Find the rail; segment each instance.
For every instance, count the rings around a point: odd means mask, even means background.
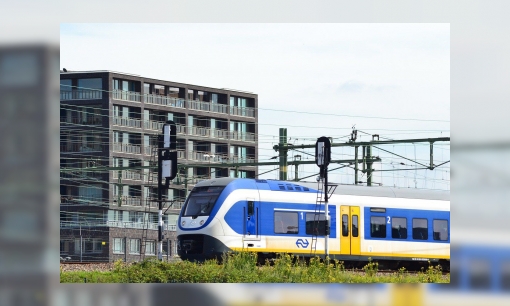
[[[142,100],[142,96],[140,93],[136,92],[127,91],[119,90],[113,90],[112,93],[112,99],[122,100],[136,102],[141,102]]]
[[[138,119],[126,117],[122,117],[114,116],[113,119],[113,125],[129,127],[137,128],[141,128],[141,123],[142,121]]]
[[[89,100],[102,99],[102,91],[100,90],[73,90],[71,91],[60,91],[60,100]]]

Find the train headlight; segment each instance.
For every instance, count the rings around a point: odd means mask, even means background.
[[[203,225],[204,224],[204,220],[201,220],[200,223],[200,225]]]
[[[185,225],[186,221],[182,221],[181,224],[183,227]]]

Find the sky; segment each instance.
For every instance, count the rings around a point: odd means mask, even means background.
[[[287,128],[289,142],[296,144],[312,144],[321,136],[333,137],[333,142],[346,142],[354,124],[358,132],[358,142],[371,140],[370,134],[378,134],[383,139],[405,139],[443,137],[450,137],[450,24],[270,24],[203,24],[183,23],[179,24],[60,24],[60,68],[71,70],[109,70],[135,74],[152,78],[219,88],[229,88],[253,92],[258,95],[259,109],[259,161],[267,161],[278,153],[271,148],[278,142],[279,128]],[[434,189],[450,189],[450,172],[448,163],[436,170],[381,172],[375,173],[373,181],[388,186]],[[380,148],[429,164],[429,144],[388,145]],[[374,169],[416,168],[413,163],[374,148],[374,154],[384,161]],[[346,168],[330,173],[330,181],[351,185],[354,181],[353,169]],[[449,142],[437,144],[434,150],[434,164],[450,160]],[[333,148],[332,159],[353,159],[354,148]],[[299,167],[299,178],[317,173],[315,164]],[[273,171],[259,177],[276,179],[279,171]],[[310,159],[314,156],[289,151],[289,161],[297,154]],[[271,170],[273,166],[259,167],[259,174]],[[289,179],[294,179],[294,168],[289,166]]]

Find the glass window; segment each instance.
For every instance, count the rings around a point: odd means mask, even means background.
[[[386,218],[383,216],[371,216],[371,237],[380,238],[386,238]]]
[[[391,223],[392,221],[392,238],[399,239],[407,239],[407,218],[395,217],[393,217]]]
[[[211,103],[218,103],[218,94],[213,94],[215,93],[211,94]]]
[[[114,238],[113,241],[113,251],[114,253],[118,253],[123,254],[124,252],[125,247],[124,246],[124,242],[125,242],[124,238]]]
[[[420,219],[413,219],[413,239],[420,240],[427,240],[428,238],[428,230],[427,219],[423,219],[419,218]]]
[[[102,89],[102,79],[100,78],[91,78],[87,79],[78,79],[78,89],[82,90],[93,89]]]
[[[274,233],[293,234],[298,234],[298,212],[282,212],[276,211],[274,214]]]
[[[144,94],[150,94],[150,84],[146,83],[144,83]]]
[[[325,236],[326,221],[325,216],[324,214],[320,214],[316,215],[315,213],[306,213],[306,234],[308,235]]]
[[[343,214],[342,217],[342,236],[347,237],[349,233],[348,228],[349,228],[348,221],[348,216],[347,214]]]
[[[130,254],[139,254],[140,250],[140,239],[130,239]]]
[[[223,190],[224,186],[209,186],[205,187],[195,187],[188,198],[183,209],[184,213],[183,214],[184,217],[189,216],[208,216],[212,210],[215,204],[218,197]]]
[[[72,80],[70,79],[61,79],[60,82],[60,91],[72,91],[71,84],[72,86]]]
[[[74,253],[76,254],[80,254],[80,248],[81,250],[80,243],[83,243],[79,238],[74,240]]]
[[[358,217],[359,216],[356,215],[352,216],[352,237],[358,237],[359,234],[358,229]]]
[[[446,220],[433,220],[433,239],[435,240],[439,240],[444,241],[448,240],[448,221]]]
[[[146,241],[146,245],[145,254],[152,255],[156,254],[155,253],[155,241],[153,240],[148,240],[150,241]]]

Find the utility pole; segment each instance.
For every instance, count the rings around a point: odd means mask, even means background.
[[[367,186],[372,186],[372,163],[371,161],[367,161],[371,159],[371,147],[369,144],[367,147],[367,154],[366,158],[367,162]]]
[[[168,189],[170,180],[174,179],[177,173],[177,161],[176,142],[176,124],[172,121],[167,121],[167,123],[163,125],[163,135],[158,135],[158,253],[158,260],[162,262],[163,244],[163,222],[162,217],[163,213],[162,210],[163,206],[162,193],[163,188]],[[161,181],[165,178],[165,184]]]
[[[358,183],[358,150],[359,146],[356,146],[355,149],[355,185],[359,184]]]
[[[284,148],[287,146],[287,129],[285,128],[280,128],[279,131],[279,164],[280,168],[279,173],[279,179],[285,181],[287,180],[287,155],[288,149]]]

